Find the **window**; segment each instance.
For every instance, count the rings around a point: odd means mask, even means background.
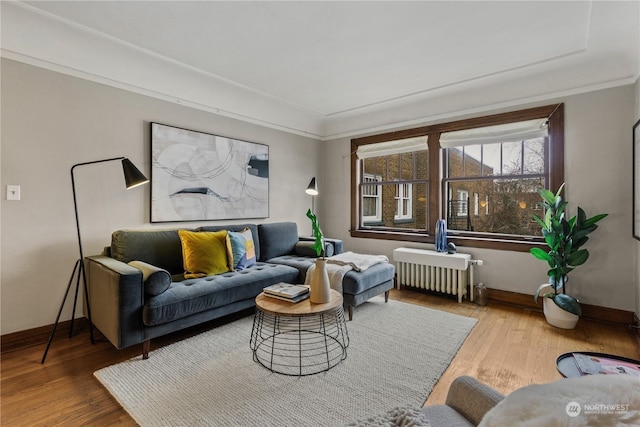
[[[425,230],[427,222],[427,212],[428,160],[427,137],[392,140],[383,145],[372,144],[356,153],[360,158],[356,165],[360,170],[361,179],[358,184],[359,199],[362,200],[357,221],[359,228],[367,230],[375,229]]]
[[[479,215],[479,194],[476,192],[473,193],[474,199],[474,216],[478,217]]]
[[[382,195],[381,186],[377,184],[383,177],[370,174],[364,174],[363,179],[362,201],[363,223],[371,224],[380,222],[382,217]]]
[[[449,238],[459,245],[526,251],[532,246],[542,242],[537,224],[531,221],[531,212],[540,209],[538,191],[541,187],[556,190],[564,180],[564,154],[563,104],[559,104],[508,113],[422,127],[352,140],[352,204],[351,208],[352,236],[433,243],[436,219],[446,218]]]
[[[444,149],[447,166],[443,182],[450,190],[448,194],[458,194],[457,199],[450,198],[447,205],[448,230],[457,230],[529,236],[539,234],[541,229],[531,226],[531,214],[536,203],[539,199],[538,189],[546,186],[545,171],[545,154],[547,150],[546,136],[512,142],[492,142],[488,144],[476,144]],[[460,217],[466,217],[466,198],[469,190],[485,196],[486,204],[485,214],[469,219]],[[486,215],[489,210],[492,214]]]
[[[397,221],[408,220],[412,220],[412,184],[410,183],[396,185],[396,212],[394,218]]]

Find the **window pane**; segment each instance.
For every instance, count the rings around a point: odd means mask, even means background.
[[[482,176],[493,176],[500,175],[501,156],[500,152],[501,144],[489,144],[483,146],[483,169]]]
[[[502,170],[501,175],[518,175],[522,173],[522,142],[510,142],[501,144],[502,146]]]
[[[366,227],[396,228],[405,229],[426,229],[427,217],[426,213],[427,209],[427,183],[419,183],[397,184],[390,183],[378,185],[381,196],[378,203],[374,204],[373,199],[363,196],[362,205],[362,224]]]
[[[414,179],[414,158],[413,153],[404,153],[402,154],[392,155],[388,156],[389,173],[388,180],[410,180]]]
[[[472,145],[464,147],[464,176],[481,176],[481,171],[482,145]]]
[[[428,150],[423,151],[415,152],[416,160],[415,164],[415,168],[416,180],[428,180],[428,168],[429,164],[428,159]]]
[[[538,191],[544,184],[544,178],[518,179],[472,180],[448,184],[447,217],[447,229],[481,232],[522,235],[540,235],[540,229],[536,222],[532,222],[531,212],[541,215]],[[477,193],[480,207],[476,213],[469,217],[467,201],[463,199],[469,194],[469,192]]]
[[[462,148],[450,148],[446,150],[447,154],[447,176],[455,178],[456,177],[463,177],[463,166],[462,161],[463,153]]]
[[[375,157],[371,158],[363,159],[363,168],[364,174],[371,175],[379,176],[381,180],[386,180],[386,157]]]
[[[524,162],[523,169],[525,174],[540,174],[544,173],[545,147],[545,142],[544,138],[535,138],[537,139],[526,140],[524,146]]]

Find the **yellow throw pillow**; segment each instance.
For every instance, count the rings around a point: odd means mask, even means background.
[[[229,257],[230,249],[227,243],[227,231],[223,230],[214,232],[195,232],[184,230],[179,230],[178,233],[180,237],[182,245],[183,262],[185,271],[184,278],[195,278],[224,273],[231,270]]]

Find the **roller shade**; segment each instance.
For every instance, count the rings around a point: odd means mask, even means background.
[[[487,144],[505,142],[512,142],[541,137],[546,137],[548,134],[547,118],[532,120],[485,127],[469,129],[458,131],[442,133],[440,137],[440,147],[445,148],[482,144]]]
[[[427,149],[428,136],[423,136],[419,137],[409,138],[372,144],[362,145],[358,147],[356,154],[359,159],[363,159],[411,152],[425,150]]]

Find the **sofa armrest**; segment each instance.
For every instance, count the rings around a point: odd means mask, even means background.
[[[501,393],[469,376],[460,376],[454,380],[450,386],[445,403],[462,415],[474,425],[478,425],[486,413],[505,397]]]
[[[142,319],[142,311],[144,303],[144,288],[142,271],[127,264],[103,255],[86,257],[87,284],[91,311],[92,322],[116,348],[121,349],[144,341],[144,335]]]

